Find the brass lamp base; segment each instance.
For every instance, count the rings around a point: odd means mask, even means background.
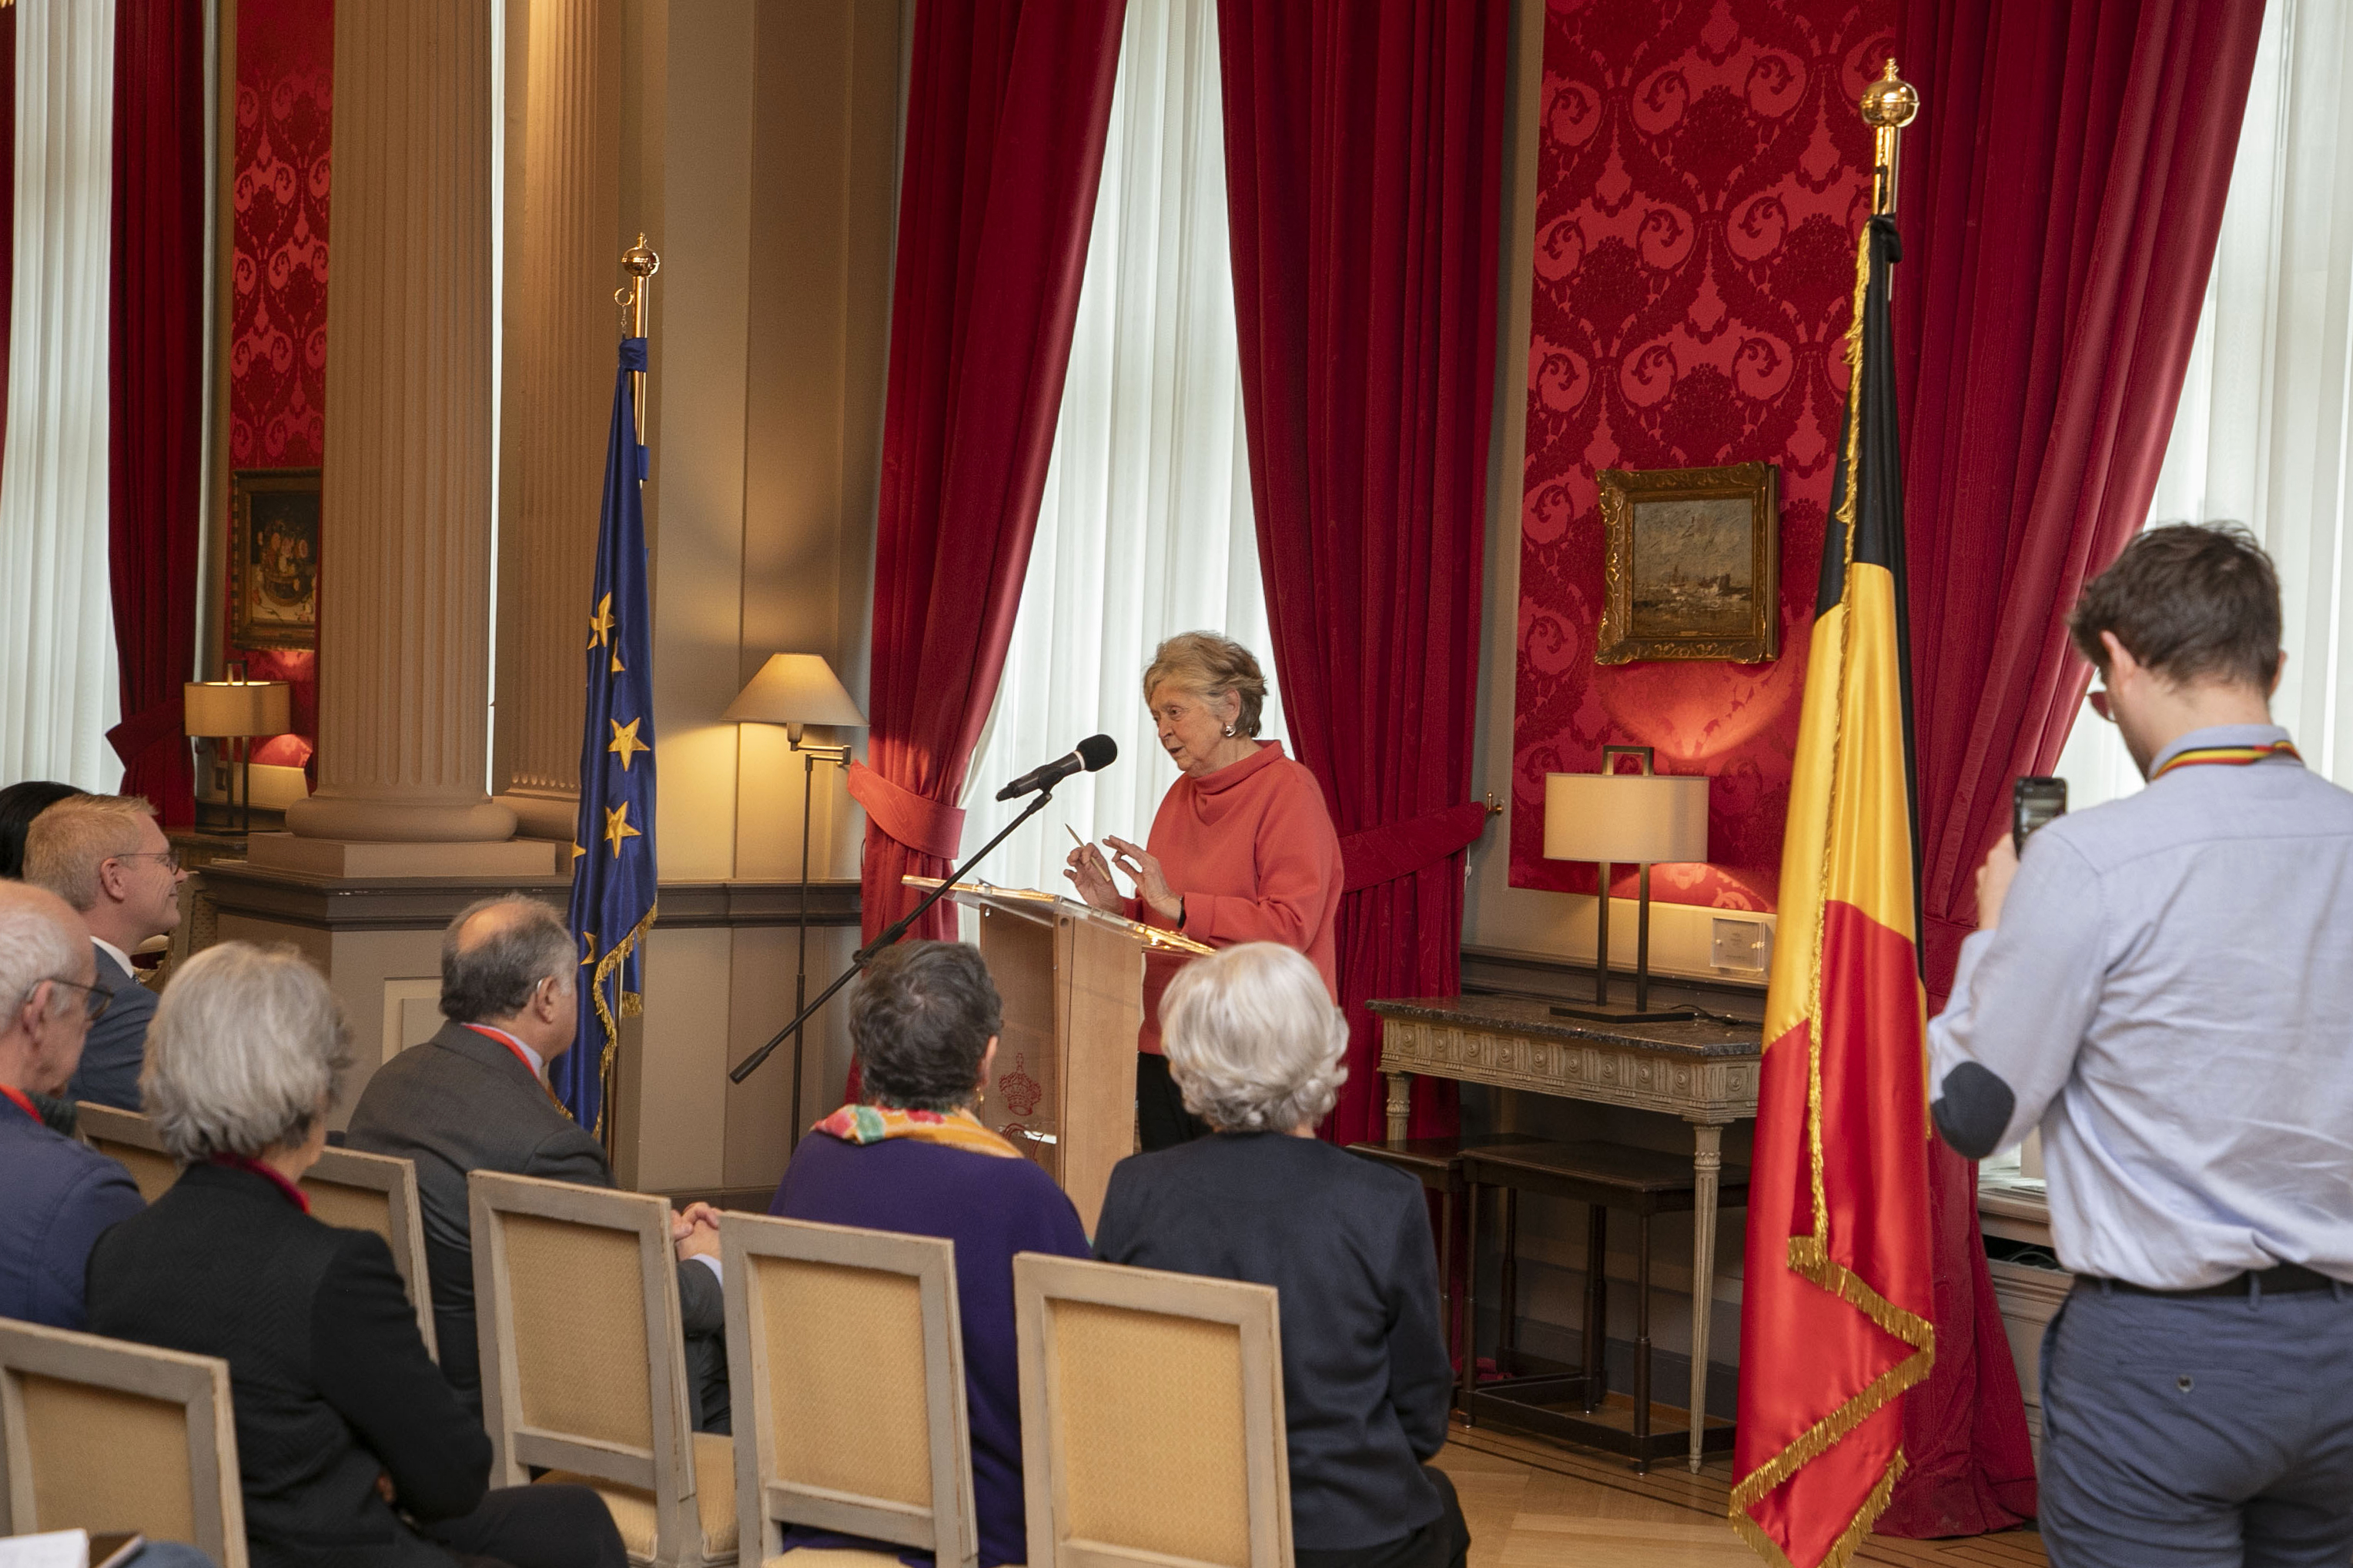
[[[1578,1006],[1555,1004],[1548,1010],[1553,1016],[1604,1023],[1664,1023],[1696,1020],[1700,1015],[1692,1007],[1676,1007],[1662,1009],[1622,1008],[1600,1005]]]

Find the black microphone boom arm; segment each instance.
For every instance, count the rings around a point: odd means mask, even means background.
[[[1050,786],[1038,794],[1021,814],[933,889],[903,917],[855,953],[847,968],[768,1041],[729,1071],[730,1082],[740,1084],[766,1060],[770,1055],[883,950],[899,941],[916,921],[955,885],[963,880],[966,873],[1053,798]],[[793,1115],[797,1119],[801,1109],[796,1105]]]

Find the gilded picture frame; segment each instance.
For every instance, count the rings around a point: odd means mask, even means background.
[[[1751,462],[1711,468],[1662,470],[1599,469],[1597,477],[1605,535],[1605,595],[1595,662],[1607,665],[1645,660],[1718,660],[1754,664],[1779,655],[1778,466]]]
[[[317,647],[317,618],[321,469],[236,469],[231,477],[227,573],[228,647],[248,649],[311,649]]]

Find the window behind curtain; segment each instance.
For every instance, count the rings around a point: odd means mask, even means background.
[[[1064,782],[1051,805],[974,873],[997,885],[1064,890],[1065,823],[1084,837],[1113,834],[1142,843],[1176,771],[1155,741],[1139,682],[1157,642],[1176,632],[1211,628],[1244,643],[1273,676],[1248,472],[1230,266],[1214,0],[1129,0],[1105,152],[1064,394],[1034,543],[1001,685],[964,793],[965,852],[978,848],[1027,803],[992,800],[1000,785],[1100,731],[1117,741],[1120,758],[1105,771]],[[1261,738],[1283,735],[1279,697],[1269,696]]]
[[[2287,665],[2272,709],[2311,767],[2340,784],[2353,785],[2353,720],[2343,709],[2348,590],[2353,584],[2347,537],[2353,431],[2353,117],[2341,86],[2353,73],[2353,9],[2333,0],[2274,0],[2267,12],[2205,304],[2149,520],[2244,522],[2273,556],[2281,580]],[[2138,790],[2142,784],[2115,728],[2082,710],[2059,763],[2074,810]]]

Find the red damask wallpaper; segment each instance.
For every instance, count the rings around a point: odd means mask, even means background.
[[[333,0],[241,0],[237,12],[232,300],[229,351],[231,464],[237,468],[310,468],[321,464],[323,440]],[[230,650],[230,657],[245,657],[252,676],[291,680],[296,732],[257,747],[256,762],[298,766],[311,758],[316,737],[316,654],[311,651]]]
[[[1519,612],[1512,858],[1514,885],[1591,893],[1596,868],[1541,858],[1545,773],[1598,770],[1603,744],[1651,744],[1662,773],[1712,774],[1709,864],[1654,869],[1653,896],[1671,901],[1754,910],[1774,907],[1808,637],[1846,376],[1838,344],[1849,321],[1855,237],[1868,214],[1871,143],[1854,104],[1893,43],[1894,0],[1550,0],[1544,56]],[[1761,459],[1780,465],[1782,656],[1764,666],[1677,661],[1597,667],[1604,547],[1595,471],[1711,466]],[[1630,868],[1615,890],[1631,896]]]

